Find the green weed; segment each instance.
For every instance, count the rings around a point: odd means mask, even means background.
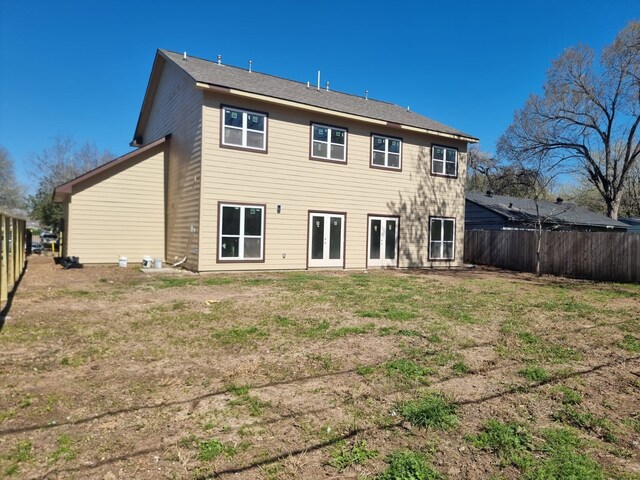
[[[468,374],[471,370],[469,366],[465,363],[462,361],[453,364],[451,368],[455,374],[460,375]]]
[[[367,318],[383,318],[391,320],[400,321],[407,321],[416,318],[417,314],[415,312],[394,308],[388,307],[381,310],[366,310],[356,311],[356,315]]]
[[[400,374],[404,380],[412,380],[419,381],[423,383],[427,383],[426,377],[435,373],[432,369],[424,367],[408,359],[397,359],[384,364],[384,368],[389,376],[395,376],[396,374]]]
[[[624,349],[632,353],[636,353],[640,352],[640,339],[637,338],[629,334],[624,336],[623,340],[619,342],[619,346]]]
[[[458,407],[455,403],[449,402],[443,395],[435,393],[430,393],[423,396],[421,399],[407,402],[401,407],[401,415],[413,425],[425,428],[431,428],[441,430],[447,430],[457,425],[458,421],[457,413]]]
[[[258,397],[249,395],[249,386],[246,385],[242,386],[237,386],[233,384],[226,385],[226,387],[229,392],[233,394],[236,398],[228,403],[231,405],[235,405],[246,406],[251,416],[256,417],[260,416],[263,412],[264,408],[271,406],[270,402],[265,402],[259,399]]]
[[[224,345],[234,345],[248,343],[256,339],[268,337],[269,333],[254,326],[243,328],[239,327],[227,329],[215,332],[212,334],[212,338],[216,339],[220,343]]]
[[[207,286],[227,285],[232,283],[232,280],[228,278],[215,276],[211,276],[213,277],[206,278],[202,283]]]
[[[444,478],[440,473],[431,466],[427,457],[423,454],[407,450],[402,450],[393,453],[387,457],[385,461],[389,464],[386,470],[379,474],[375,480],[440,480]]]
[[[613,423],[606,418],[597,416],[589,412],[584,412],[578,411],[573,405],[564,405],[561,409],[554,413],[553,417],[557,420],[569,425],[591,432],[607,441],[612,443],[617,440]]]
[[[533,367],[527,367],[518,371],[518,375],[519,374],[531,382],[540,383],[548,381],[551,377],[550,373],[546,369],[539,367],[531,366]]]
[[[533,466],[525,476],[526,480],[586,479],[593,480],[604,480],[605,476],[601,467],[592,459],[576,450],[583,443],[572,430],[561,428],[563,429],[548,429],[542,432],[545,442],[541,449],[548,457]]]
[[[533,461],[530,453],[533,448],[533,439],[531,435],[525,427],[516,423],[512,422],[503,423],[494,419],[490,419],[483,425],[481,433],[476,436],[469,437],[469,439],[475,447],[490,451],[498,455],[502,462],[507,465],[513,465],[519,468],[525,468]]]
[[[576,405],[582,403],[582,395],[578,392],[566,386],[560,385],[555,390],[562,394],[561,402],[566,405]]]
[[[340,472],[352,465],[365,463],[368,459],[374,458],[378,455],[378,451],[369,449],[365,440],[356,440],[353,444],[349,445],[345,442],[339,442],[331,454],[331,461],[328,463]]]
[[[71,437],[66,434],[60,435],[56,441],[57,447],[51,455],[49,459],[53,462],[56,462],[61,459],[67,461],[73,460],[77,456],[77,452],[74,448],[74,443]]]
[[[184,287],[194,285],[198,282],[194,278],[174,277],[159,277],[155,285],[156,287],[161,289],[168,288],[173,288]]]
[[[236,448],[229,444],[225,444],[217,439],[211,439],[209,440],[198,441],[197,445],[198,453],[198,459],[201,461],[209,461],[214,459],[223,454],[229,457],[235,456]]]

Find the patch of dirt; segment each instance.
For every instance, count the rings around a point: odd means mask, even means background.
[[[328,289],[322,282],[287,286],[285,273],[200,276],[187,273],[170,278],[193,279],[195,284],[169,287],[160,276],[148,276],[134,267],[94,266],[64,271],[46,257],[32,257],[0,336],[0,475],[17,467],[16,478],[180,479],[229,478],[247,479],[324,478],[372,478],[385,468],[385,456],[404,447],[425,452],[439,471],[454,479],[519,478],[523,473],[515,467],[502,465],[496,454],[473,447],[465,438],[478,433],[488,418],[519,422],[531,430],[539,441],[542,428],[563,426],[552,417],[563,404],[559,386],[574,389],[584,400],[575,408],[614,424],[617,441],[607,443],[597,432],[576,428],[577,435],[590,442],[586,451],[610,472],[640,472],[640,432],[633,419],[640,421],[640,354],[620,348],[624,335],[639,335],[638,326],[628,323],[640,319],[640,300],[629,295],[580,314],[564,304],[550,312],[538,302],[555,285],[571,293],[571,300],[594,304],[587,291],[614,288],[597,284],[480,268],[465,270],[358,273],[359,279],[390,280],[392,293],[400,281],[418,282],[410,297],[393,303],[394,308],[422,306],[417,318],[362,317],[358,312],[366,308],[348,296],[347,288]],[[402,404],[427,392],[440,392],[458,405],[459,426],[449,431],[417,428],[400,417]],[[365,438],[368,448],[378,451],[377,457],[340,472],[329,464],[338,447]],[[477,308],[477,319],[450,315],[447,310],[429,310],[452,287],[472,295],[448,307]],[[541,366],[552,375],[543,382],[528,382],[519,371],[528,366]],[[350,285],[383,313],[387,304],[377,305],[375,286]],[[425,373],[400,373],[387,367],[395,359],[423,367]],[[207,441],[218,441],[225,452],[206,460],[200,450]],[[352,272],[321,273],[337,281],[348,281]],[[482,305],[473,303],[476,296],[493,294]],[[566,347],[576,352],[568,359],[558,360]],[[208,279],[229,279],[227,284],[206,285]],[[21,444],[29,453],[20,457],[16,450]]]

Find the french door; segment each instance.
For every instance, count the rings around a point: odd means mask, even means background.
[[[398,263],[398,231],[399,219],[396,217],[391,217],[369,216],[369,223],[368,254],[368,266],[382,266],[395,267]]]
[[[308,263],[309,267],[344,267],[344,246],[345,214],[313,212],[309,214],[309,240]]]

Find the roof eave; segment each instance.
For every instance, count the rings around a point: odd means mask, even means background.
[[[55,188],[52,196],[54,203],[62,203],[70,198],[74,191],[74,186],[116,166],[132,159],[143,153],[152,149],[170,140],[171,134],[169,134],[145,145],[137,149],[108,162],[67,182]]]
[[[417,127],[364,116],[327,108],[261,94],[205,82],[196,81],[196,87],[206,91],[213,91],[252,99],[285,106],[331,115],[335,115],[363,122],[402,130],[428,134],[458,140],[465,141],[469,143],[477,143],[480,139],[462,133],[458,134]]]

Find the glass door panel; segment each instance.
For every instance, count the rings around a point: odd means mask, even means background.
[[[335,214],[311,213],[309,219],[309,267],[343,267],[344,247],[344,227],[345,229],[344,215]]]
[[[369,258],[375,260],[380,259],[380,248],[382,232],[381,231],[382,223],[382,219],[371,219],[369,229],[370,227]]]
[[[311,220],[311,258],[315,260],[322,260],[324,257],[324,224],[325,220],[324,216],[312,215]]]
[[[368,266],[397,266],[398,242],[398,219],[393,217],[369,217],[368,262]]]

